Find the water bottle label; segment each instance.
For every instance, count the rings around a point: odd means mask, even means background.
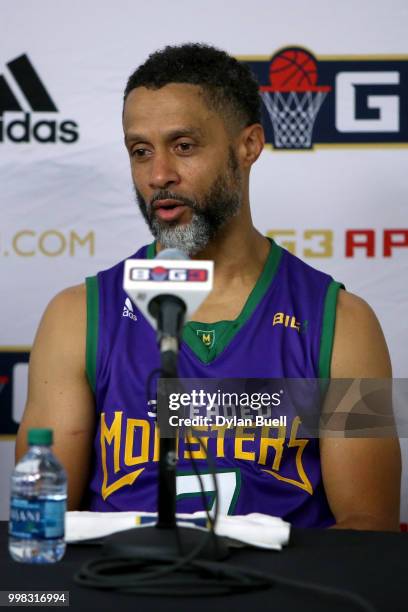
[[[28,540],[41,539],[58,539],[64,537],[64,519],[66,508],[66,500],[32,499],[16,498],[12,498],[11,502],[9,528],[9,534],[14,537]]]

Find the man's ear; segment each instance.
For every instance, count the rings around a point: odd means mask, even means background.
[[[237,151],[238,149],[238,155],[240,162],[243,167],[249,167],[257,160],[263,149],[265,144],[265,137],[263,128],[261,124],[256,123],[245,128],[241,133],[239,137]]]

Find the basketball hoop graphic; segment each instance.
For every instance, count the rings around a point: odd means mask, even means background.
[[[269,75],[271,85],[260,87],[262,98],[271,120],[274,137],[274,147],[282,149],[306,149],[312,147],[312,134],[315,120],[327,94],[331,90],[331,86],[317,86],[317,62],[311,53],[301,48],[290,47],[279,51],[271,60]]]

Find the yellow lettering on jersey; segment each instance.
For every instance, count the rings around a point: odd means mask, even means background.
[[[275,314],[273,320],[273,326],[277,325],[278,324],[283,324],[284,320],[284,313],[280,312],[279,312]]]
[[[203,333],[202,338],[203,343],[207,346],[209,346],[211,344],[212,340],[211,336],[212,335]]]
[[[313,489],[304,469],[302,462],[302,455],[305,448],[309,441],[306,439],[297,439],[296,437],[299,426],[301,422],[300,417],[296,416],[292,423],[290,438],[288,444],[288,448],[298,448],[296,455],[296,466],[300,481],[285,477],[271,470],[263,469],[266,472],[278,479],[296,486],[312,495],[313,493]]]
[[[197,437],[187,435],[185,438],[185,443],[190,447],[184,450],[184,458],[189,460],[190,456],[194,459],[206,459],[207,455],[208,441],[208,436],[200,436],[200,441],[201,439],[203,447],[201,446]],[[194,427],[194,430],[201,431],[207,431],[208,427],[196,426],[198,427]],[[196,445],[196,449],[191,448],[194,445]]]
[[[153,461],[156,462],[159,460],[159,428],[156,422],[154,425],[154,452]]]
[[[225,432],[227,428],[226,425],[211,425],[210,429],[211,433],[214,432],[216,433],[216,458],[225,458],[224,445]]]
[[[125,452],[125,464],[130,466],[148,462],[149,456],[150,423],[146,420],[129,418],[127,421],[126,429]],[[141,430],[141,446],[140,455],[136,456],[133,456],[134,433],[136,428]]]
[[[286,327],[291,327],[289,328],[296,329],[299,333],[300,329],[300,323],[297,321],[295,316],[289,315],[282,312],[279,312],[274,315],[273,320],[273,326],[280,324],[282,324]]]
[[[142,468],[124,476],[109,485],[108,484],[108,470],[106,458],[106,445],[114,444],[114,473],[118,472],[120,468],[121,427],[123,411],[115,411],[113,421],[109,429],[105,420],[105,413],[101,413],[100,445],[101,443],[101,455],[103,475],[103,480],[101,493],[104,500],[115,491],[126,485],[131,485],[144,469]]]
[[[249,441],[254,443],[255,437],[255,432],[252,430],[247,431],[248,428],[242,427],[237,427],[236,429],[234,451],[234,458],[241,459],[251,461],[255,461],[255,452],[246,450],[246,452],[243,448],[243,444]]]
[[[117,473],[120,468],[120,462],[119,460],[120,456],[121,434],[122,419],[123,411],[115,411],[113,421],[110,428],[107,427],[105,419],[105,413],[101,413],[101,430],[100,434],[101,438],[101,446],[102,456],[106,458],[106,449],[105,442],[110,445],[114,442],[114,472]]]
[[[299,333],[300,329],[300,323],[297,321],[295,316],[292,316],[291,319],[290,327],[296,329]]]
[[[276,428],[265,426],[261,430],[260,449],[258,463],[265,465],[267,461],[268,449],[271,447],[275,449],[274,462],[273,460],[272,469],[279,470],[281,462],[284,444],[286,427],[282,426],[278,427],[278,437],[269,437],[269,431]]]
[[[259,457],[257,443],[258,437],[252,428],[238,427],[235,432],[234,458],[269,466],[261,469],[275,478],[297,487],[312,495],[313,489],[302,464],[302,455],[309,440],[296,437],[301,421],[297,416],[292,423],[289,441],[285,447],[286,427],[263,427],[259,443]],[[143,467],[120,477],[115,481],[112,474],[109,479],[107,456],[108,451],[113,464],[113,475],[121,471],[120,460],[122,452],[124,464],[129,467],[135,465],[146,464],[150,461],[159,461],[159,431],[157,425],[143,419],[127,419],[125,440],[123,446],[121,437],[123,416],[123,411],[115,411],[111,425],[107,426],[105,413],[101,414],[100,436],[102,469],[103,473],[102,496],[104,500],[110,495],[124,486],[132,484],[145,468]],[[295,457],[296,467],[300,479],[294,479],[283,476],[279,473],[285,448],[297,448]],[[205,459],[205,453],[208,446],[209,436],[200,436],[205,450],[201,447],[197,437],[188,436],[185,441],[190,447],[184,449],[184,459],[190,458],[189,448],[194,459]],[[216,433],[216,457],[221,458],[225,457],[224,443],[226,426],[211,426],[211,433]],[[135,438],[140,445],[140,455],[133,455]],[[150,456],[150,439],[154,436],[152,452],[153,457]],[[178,457],[180,439],[176,437],[176,452]],[[198,427],[199,431],[208,431],[208,427]],[[274,451],[273,461],[267,456]],[[274,429],[275,437],[269,437]]]

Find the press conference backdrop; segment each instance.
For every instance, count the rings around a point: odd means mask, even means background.
[[[29,350],[44,307],[55,293],[128,256],[151,239],[135,203],[121,127],[122,92],[128,75],[154,50],[168,44],[196,41],[211,43],[248,62],[262,85],[263,118],[268,144],[252,171],[251,198],[255,225],[316,268],[327,271],[374,306],[382,325],[391,353],[395,377],[408,377],[408,200],[407,196],[408,142],[408,5],[405,0],[315,0],[269,1],[199,2],[152,0],[148,3],[128,0],[117,3],[108,0],[28,1],[1,3],[0,90],[0,177],[1,193],[0,258],[1,278],[0,322],[0,519],[8,516],[9,475],[13,465],[15,433],[22,414],[26,393]],[[402,440],[404,467],[401,520],[408,521],[408,445]]]

